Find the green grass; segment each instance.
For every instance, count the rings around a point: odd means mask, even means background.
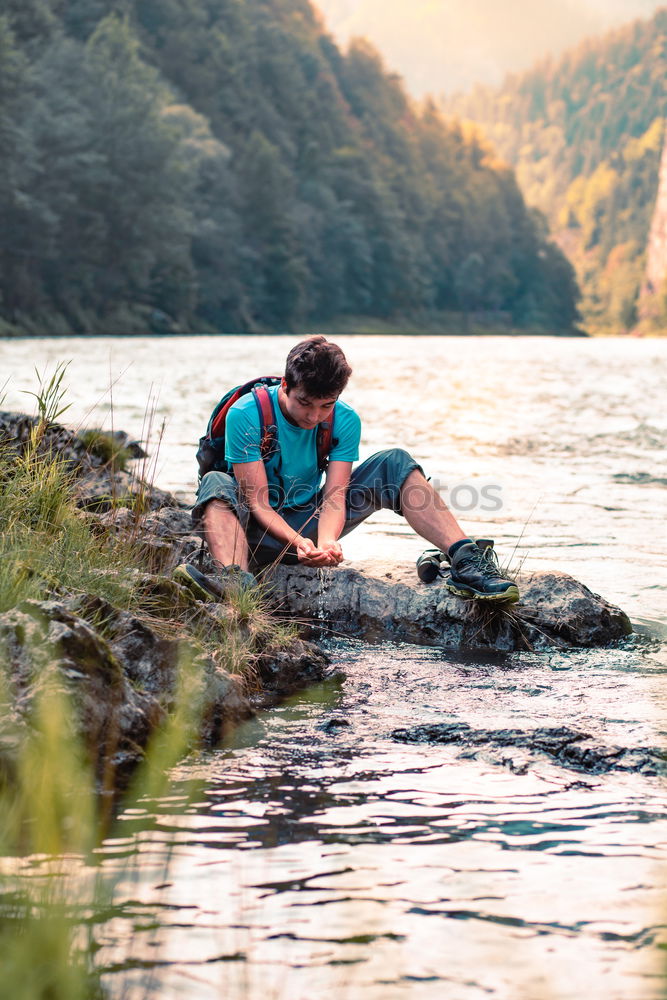
[[[56,676],[45,678],[11,781],[0,781],[0,937],[0,966],[3,970],[2,993],[14,1000],[102,1000],[105,996],[97,963],[95,929],[124,900],[118,899],[118,885],[138,881],[141,855],[130,851],[123,862],[114,862],[111,875],[104,870],[97,850],[105,836],[114,836],[116,825],[108,807],[112,799],[99,799],[91,766],[81,742],[76,739],[72,705]],[[204,701],[204,685],[202,673],[185,654],[179,665],[175,709],[162,728],[155,731],[141,767],[123,801],[125,809],[144,808],[169,792],[170,772],[195,742]]]
[[[51,379],[41,379],[36,394],[38,419],[25,448],[10,441],[0,442],[0,615],[30,600],[77,598],[77,612],[104,636],[106,613],[97,598],[114,608],[128,611],[162,635],[180,639],[176,689],[163,725],[155,730],[129,790],[123,792],[122,807],[145,806],[168,792],[172,767],[196,746],[207,707],[207,678],[201,663],[202,652],[212,658],[217,667],[255,683],[254,662],[261,649],[288,641],[295,630],[276,622],[268,613],[261,593],[240,592],[213,610],[197,601],[169,578],[152,574],[143,540],[141,503],[128,533],[101,530],[98,521],[76,509],[76,477],[69,465],[45,446],[46,427],[65,411],[63,380],[67,366],[59,366]],[[96,958],[95,927],[116,904],[117,885],[137,876],[141,855],[130,852],[125,865],[114,864],[112,877],[100,868],[97,851],[106,835],[112,834],[118,801],[107,782],[107,794],[100,794],[98,765],[77,735],[78,721],[64,677],[49,658],[49,645],[35,638],[35,649],[25,636],[22,655],[35,673],[29,719],[17,716],[8,683],[7,652],[0,641],[0,965],[3,971],[1,992],[15,1000],[104,1000]],[[103,460],[112,464],[120,458],[112,449]],[[107,449],[92,436],[88,442]]]
[[[125,471],[132,456],[131,450],[124,446],[111,434],[95,429],[89,429],[81,432],[78,436],[88,452],[97,457],[107,466],[116,471]]]

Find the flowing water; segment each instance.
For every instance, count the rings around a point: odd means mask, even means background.
[[[584,774],[536,755],[397,743],[391,732],[426,722],[465,722],[478,729],[567,725],[620,747],[664,747],[667,610],[665,535],[667,341],[479,338],[341,337],[355,374],[345,396],[363,415],[362,458],[384,446],[404,446],[415,454],[470,533],[494,537],[505,562],[568,571],[630,613],[639,633],[612,650],[499,655],[426,649],[398,643],[366,644],[331,635],[324,642],[348,679],[305,692],[236,731],[229,745],[181,765],[170,797],[122,816],[116,838],[102,846],[101,867],[116,884],[114,917],[98,926],[99,960],[110,997],[127,998],[402,998],[573,998],[645,1000],[665,997],[667,802],[663,779],[634,773]],[[195,484],[193,445],[221,391],[255,373],[280,372],[291,338],[228,338],[0,341],[0,384],[9,378],[4,408],[27,408],[19,389],[34,389],[33,366],[70,358],[71,422],[110,425],[109,386],[113,385],[113,424],[138,436],[161,436],[156,482],[191,498]],[[412,561],[424,546],[394,514],[381,514],[343,541],[346,557]]]

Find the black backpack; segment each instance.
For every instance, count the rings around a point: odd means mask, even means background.
[[[244,395],[252,392],[258,409],[260,424],[260,448],[262,460],[266,462],[274,455],[279,453],[278,432],[273,403],[267,388],[281,384],[281,378],[277,376],[260,376],[226,392],[214,409],[208,423],[206,434],[200,438],[196,456],[199,468],[200,479],[209,471],[233,472],[231,466],[225,459],[225,430],[227,413],[233,404]],[[325,472],[328,466],[329,454],[337,442],[333,437],[335,407],[330,420],[319,424],[317,430],[317,444],[318,466],[321,472]]]

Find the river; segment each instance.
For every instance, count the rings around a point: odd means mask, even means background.
[[[661,779],[633,774],[586,775],[543,761],[481,753],[467,757],[454,747],[398,744],[390,736],[397,727],[435,721],[465,721],[477,727],[571,725],[621,746],[664,746],[667,656],[667,581],[665,571],[667,341],[633,339],[340,337],[354,373],[345,397],[362,415],[362,458],[384,446],[405,446],[417,456],[470,534],[495,537],[500,554],[527,569],[553,568],[571,573],[629,613],[638,633],[614,649],[501,656],[456,653],[392,643],[370,645],[331,635],[323,641],[348,679],[311,690],[238,730],[229,745],[180,766],[170,797],[123,816],[116,837],[101,848],[102,868],[116,879],[116,917],[100,925],[98,960],[112,998],[357,998],[369,1000],[452,998],[656,1000],[665,996],[667,797]],[[35,369],[68,360],[68,423],[121,428],[151,441],[157,484],[191,499],[195,488],[194,444],[223,390],[255,374],[280,372],[292,337],[0,340],[0,387],[6,379],[4,409],[27,409]],[[398,517],[380,514],[344,541],[347,558],[411,562],[424,547]]]

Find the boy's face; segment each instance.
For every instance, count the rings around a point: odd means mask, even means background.
[[[288,418],[299,427],[306,429],[312,429],[322,422],[329,419],[336,401],[338,397],[334,395],[322,398],[316,398],[309,396],[305,389],[298,384],[289,390],[284,377],[280,386],[283,392],[284,409]]]

